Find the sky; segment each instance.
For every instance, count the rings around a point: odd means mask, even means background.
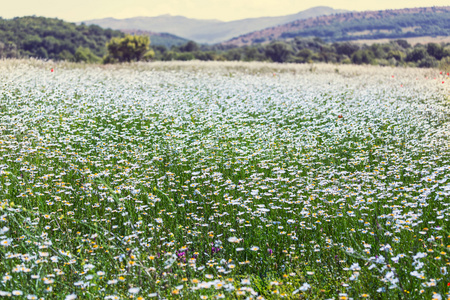
[[[19,16],[28,16],[32,15],[57,18],[72,22],[110,17],[121,19],[142,16],[156,16],[165,14],[178,15],[199,19],[216,19],[226,21],[266,16],[278,16],[292,14],[316,6],[329,6],[336,9],[356,10],[356,11],[438,6],[450,6],[450,0],[375,0],[371,1],[363,0],[69,0],[0,0],[0,17],[8,19]]]

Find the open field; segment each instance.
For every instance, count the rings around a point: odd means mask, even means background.
[[[25,299],[270,299],[448,299],[450,287],[450,162],[448,134],[450,130],[450,78],[436,70],[324,65],[285,65],[261,63],[211,63],[189,62],[94,66],[20,60],[0,61],[1,92],[0,97],[0,232],[0,295]]]

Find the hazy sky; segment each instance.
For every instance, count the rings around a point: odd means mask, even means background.
[[[106,17],[125,18],[140,16],[155,16],[164,14],[181,15],[192,18],[207,19],[217,19],[226,21],[247,18],[266,16],[275,16],[291,14],[316,6],[328,6],[339,9],[355,10],[359,11],[431,6],[445,6],[450,5],[450,0],[374,0],[370,1],[364,0],[69,0],[0,0],[0,17],[5,18],[11,18],[17,16],[26,16],[31,15],[60,18],[72,22]]]

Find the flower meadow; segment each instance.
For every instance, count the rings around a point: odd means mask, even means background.
[[[111,66],[79,65],[28,60],[2,60],[0,64],[0,176],[0,296],[22,299],[417,299],[448,299],[450,288],[450,163],[448,135],[450,130],[449,78],[447,74],[435,70],[323,65],[282,65],[263,63],[141,63]]]

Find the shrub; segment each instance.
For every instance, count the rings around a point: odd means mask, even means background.
[[[354,53],[351,58],[352,62],[356,64],[372,64],[374,61],[375,57],[372,51],[367,49],[365,50],[359,50]]]
[[[408,53],[406,57],[406,61],[411,62],[418,62],[428,56],[426,50],[422,48],[415,48],[412,52]]]
[[[73,60],[76,62],[95,63],[100,61],[101,60],[99,57],[92,53],[90,49],[89,48],[79,47],[76,51],[73,57]]]
[[[149,50],[150,38],[147,36],[143,36],[127,35],[123,38],[115,38],[111,39],[109,43],[107,43],[108,54],[104,61],[105,63],[122,62],[140,61]]]

